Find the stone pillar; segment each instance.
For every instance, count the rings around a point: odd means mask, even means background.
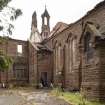
[[[102,40],[98,40],[98,42],[96,46],[96,49],[99,50],[99,68],[100,66],[99,73],[99,82],[98,80],[99,84],[99,100],[101,101],[105,101],[105,39],[100,39]]]

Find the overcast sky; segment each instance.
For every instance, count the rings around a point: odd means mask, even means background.
[[[49,12],[50,16],[50,22],[51,30],[57,22],[64,22],[68,24],[69,24],[76,21],[77,20],[86,14],[86,12],[92,9],[95,5],[101,1],[104,1],[102,0],[12,0],[12,1],[9,5],[14,7],[16,8],[20,8],[22,10],[23,14],[22,16],[21,16],[14,22],[15,26],[15,31],[14,29],[12,37],[16,39],[16,38],[18,39],[27,40],[27,37],[28,39],[30,35],[31,21],[33,12],[35,11],[37,12],[37,16],[38,26],[39,31],[41,31],[41,24],[42,20],[41,19],[41,15],[44,11],[45,7],[45,3],[46,4],[48,12]]]

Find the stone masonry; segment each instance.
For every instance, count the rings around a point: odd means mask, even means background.
[[[15,83],[15,85],[19,84],[20,85],[30,84],[32,86],[37,86],[41,83],[46,87],[50,86],[51,83],[53,83],[55,87],[59,85],[66,89],[70,91],[80,91],[84,94],[87,99],[94,100],[105,101],[105,53],[105,18],[105,0],[98,4],[90,11],[83,17],[77,21],[71,24],[67,24],[62,22],[58,22],[55,26],[51,32],[50,29],[50,16],[46,8],[45,9],[44,13],[42,15],[42,31],[40,34],[37,28],[37,17],[36,12],[33,13],[32,18],[31,33],[30,38],[26,41],[17,40],[9,38],[8,39],[8,43],[6,42],[7,43],[0,44],[0,49],[4,50],[5,53],[13,58],[14,62],[10,69],[8,73],[2,72],[0,72],[0,81],[1,85],[4,82],[9,84],[10,83]],[[22,45],[22,52],[20,53],[17,52],[18,45]],[[46,19],[47,25],[45,22]]]

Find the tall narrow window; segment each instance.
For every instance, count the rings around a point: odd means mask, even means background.
[[[73,67],[72,62],[72,41],[70,39],[69,46],[69,69],[70,73],[72,70],[72,65]]]
[[[58,68],[60,72],[60,68],[61,64],[60,66],[61,61],[60,63],[61,59],[61,46],[59,44],[58,49]]]
[[[76,63],[76,38],[72,40],[72,51],[73,61],[73,65],[77,64]]]
[[[84,53],[85,51],[87,61],[89,61],[93,56],[93,50],[91,40],[91,33],[89,32],[87,32],[84,38]]]
[[[57,75],[58,69],[58,47],[56,47],[55,50],[55,63],[56,73]]]
[[[22,45],[17,45],[17,50],[18,56],[21,56],[22,54]]]
[[[76,45],[77,41],[76,43],[76,38],[71,38],[68,44],[70,45],[68,47],[69,51],[68,49],[69,57],[69,62],[68,60],[69,64],[69,71],[72,72],[73,68],[76,64],[76,58],[77,54],[76,49]]]

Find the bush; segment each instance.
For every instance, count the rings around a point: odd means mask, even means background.
[[[10,67],[12,63],[12,59],[9,57],[3,54],[1,55],[0,56],[0,69],[1,71],[8,70]]]

